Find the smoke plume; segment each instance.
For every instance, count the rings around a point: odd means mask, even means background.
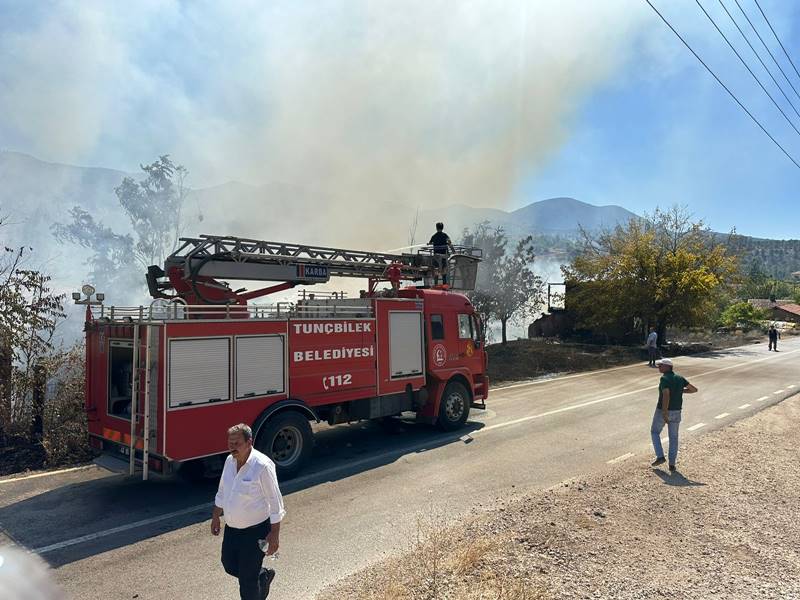
[[[165,152],[189,168],[194,187],[234,180],[257,184],[281,182],[311,190],[324,201],[308,219],[318,219],[330,228],[370,228],[368,223],[348,227],[368,206],[429,207],[460,203],[485,206],[504,206],[522,174],[534,172],[567,135],[570,115],[597,85],[607,80],[626,57],[634,29],[644,13],[621,1],[497,2],[478,0],[472,2],[363,0],[347,2],[150,2],[122,4],[55,2],[7,21],[0,39],[0,79],[0,111],[5,115],[0,134],[15,148],[58,162],[111,165],[130,169]],[[249,223],[279,219],[266,197],[259,213],[247,215]]]

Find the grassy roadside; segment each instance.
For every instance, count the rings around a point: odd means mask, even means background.
[[[490,510],[481,509],[445,527],[422,523],[420,537],[403,553],[355,574],[324,590],[316,599],[383,600],[511,600],[601,598],[688,598],[705,599],[800,598],[800,528],[796,508],[800,502],[800,467],[796,447],[796,424],[800,419],[800,396],[794,396],[749,418],[692,440],[682,447],[679,473],[648,468],[645,456],[612,466],[600,473],[514,498],[498,497]]]
[[[587,344],[539,338],[510,341],[506,345],[494,344],[487,346],[489,361],[488,374],[493,385],[523,381],[554,374],[589,371],[631,364],[648,360],[644,347]],[[685,332],[674,336],[674,340],[662,350],[664,356],[674,356],[695,354],[750,344],[765,343],[765,335],[756,332],[732,334],[718,334],[703,332]]]

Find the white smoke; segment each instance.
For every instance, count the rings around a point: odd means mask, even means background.
[[[611,77],[630,49],[632,34],[647,13],[623,1],[496,2],[360,1],[323,3],[271,2],[155,2],[121,4],[56,2],[46,10],[32,10],[26,24],[4,32],[0,40],[1,113],[3,137],[39,157],[70,163],[110,163],[129,169],[166,151],[190,169],[194,186],[234,179],[254,183],[281,181],[309,187],[335,199],[336,212],[377,202],[432,206],[459,203],[503,206],[521,172],[530,172],[557,148],[568,132],[569,117],[595,86]]]
[[[0,23],[0,145],[48,160],[72,164],[112,166],[131,172],[165,152],[190,170],[188,184],[195,188],[234,180],[267,187],[225,186],[192,199],[191,211],[204,215],[186,234],[212,233],[380,250],[404,245],[414,210],[457,204],[504,207],[521,178],[537,171],[568,136],[571,118],[597,87],[614,79],[653,20],[647,9],[624,0],[507,1],[359,0],[319,3],[242,1],[238,2],[152,0],[133,3],[55,1],[45,5],[26,4]],[[13,212],[37,231],[47,232],[51,223],[33,223],[29,206],[17,206]],[[59,280],[80,283],[86,269],[72,258],[74,273],[54,273]],[[113,224],[116,199],[110,185],[104,221]],[[432,224],[420,223],[419,240],[426,241]],[[62,216],[74,197],[59,199]],[[43,190],[42,205],[52,206],[53,196]],[[38,248],[46,257],[60,250]]]

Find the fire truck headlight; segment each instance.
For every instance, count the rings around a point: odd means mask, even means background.
[[[81,290],[86,297],[88,298],[92,296],[95,292],[96,291],[94,287],[88,284],[86,284],[82,286]]]
[[[96,292],[96,298],[99,302],[103,302],[105,298],[105,294],[103,293],[98,292],[97,294]]]
[[[71,295],[73,300],[75,301],[79,301],[81,298],[81,292],[73,292]]]

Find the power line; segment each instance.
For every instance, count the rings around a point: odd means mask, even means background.
[[[783,69],[776,59],[757,29],[754,25],[752,21],[742,7],[739,0],[734,0],[734,1],[742,14],[748,22],[750,26],[766,50],[773,61],[789,84],[795,92],[800,98],[800,94],[791,82]]]
[[[711,16],[706,10],[699,0],[695,0],[697,4],[705,15],[725,41],[740,61],[745,67],[761,88],[797,134],[800,135],[800,131],[791,120],[766,88],[758,77],[752,70],[733,45]]]
[[[669,28],[723,88],[740,107],[757,125],[762,131],[783,153],[794,165],[800,169],[800,163],[791,156],[788,152],[765,128],[756,118],[721,80],[671,24],[658,10],[652,3],[651,0],[644,0]]]
[[[723,2],[723,0],[718,0],[721,6],[731,20],[762,66],[769,75],[772,80],[799,118],[800,114],[797,109],[776,79],[771,71],[767,66],[736,20],[732,15]]]
[[[787,58],[792,66],[796,74],[800,77],[800,73],[785,48],[771,24],[769,20],[760,5],[758,1],[759,0],[755,0],[755,3],[765,20],[784,53]]]

